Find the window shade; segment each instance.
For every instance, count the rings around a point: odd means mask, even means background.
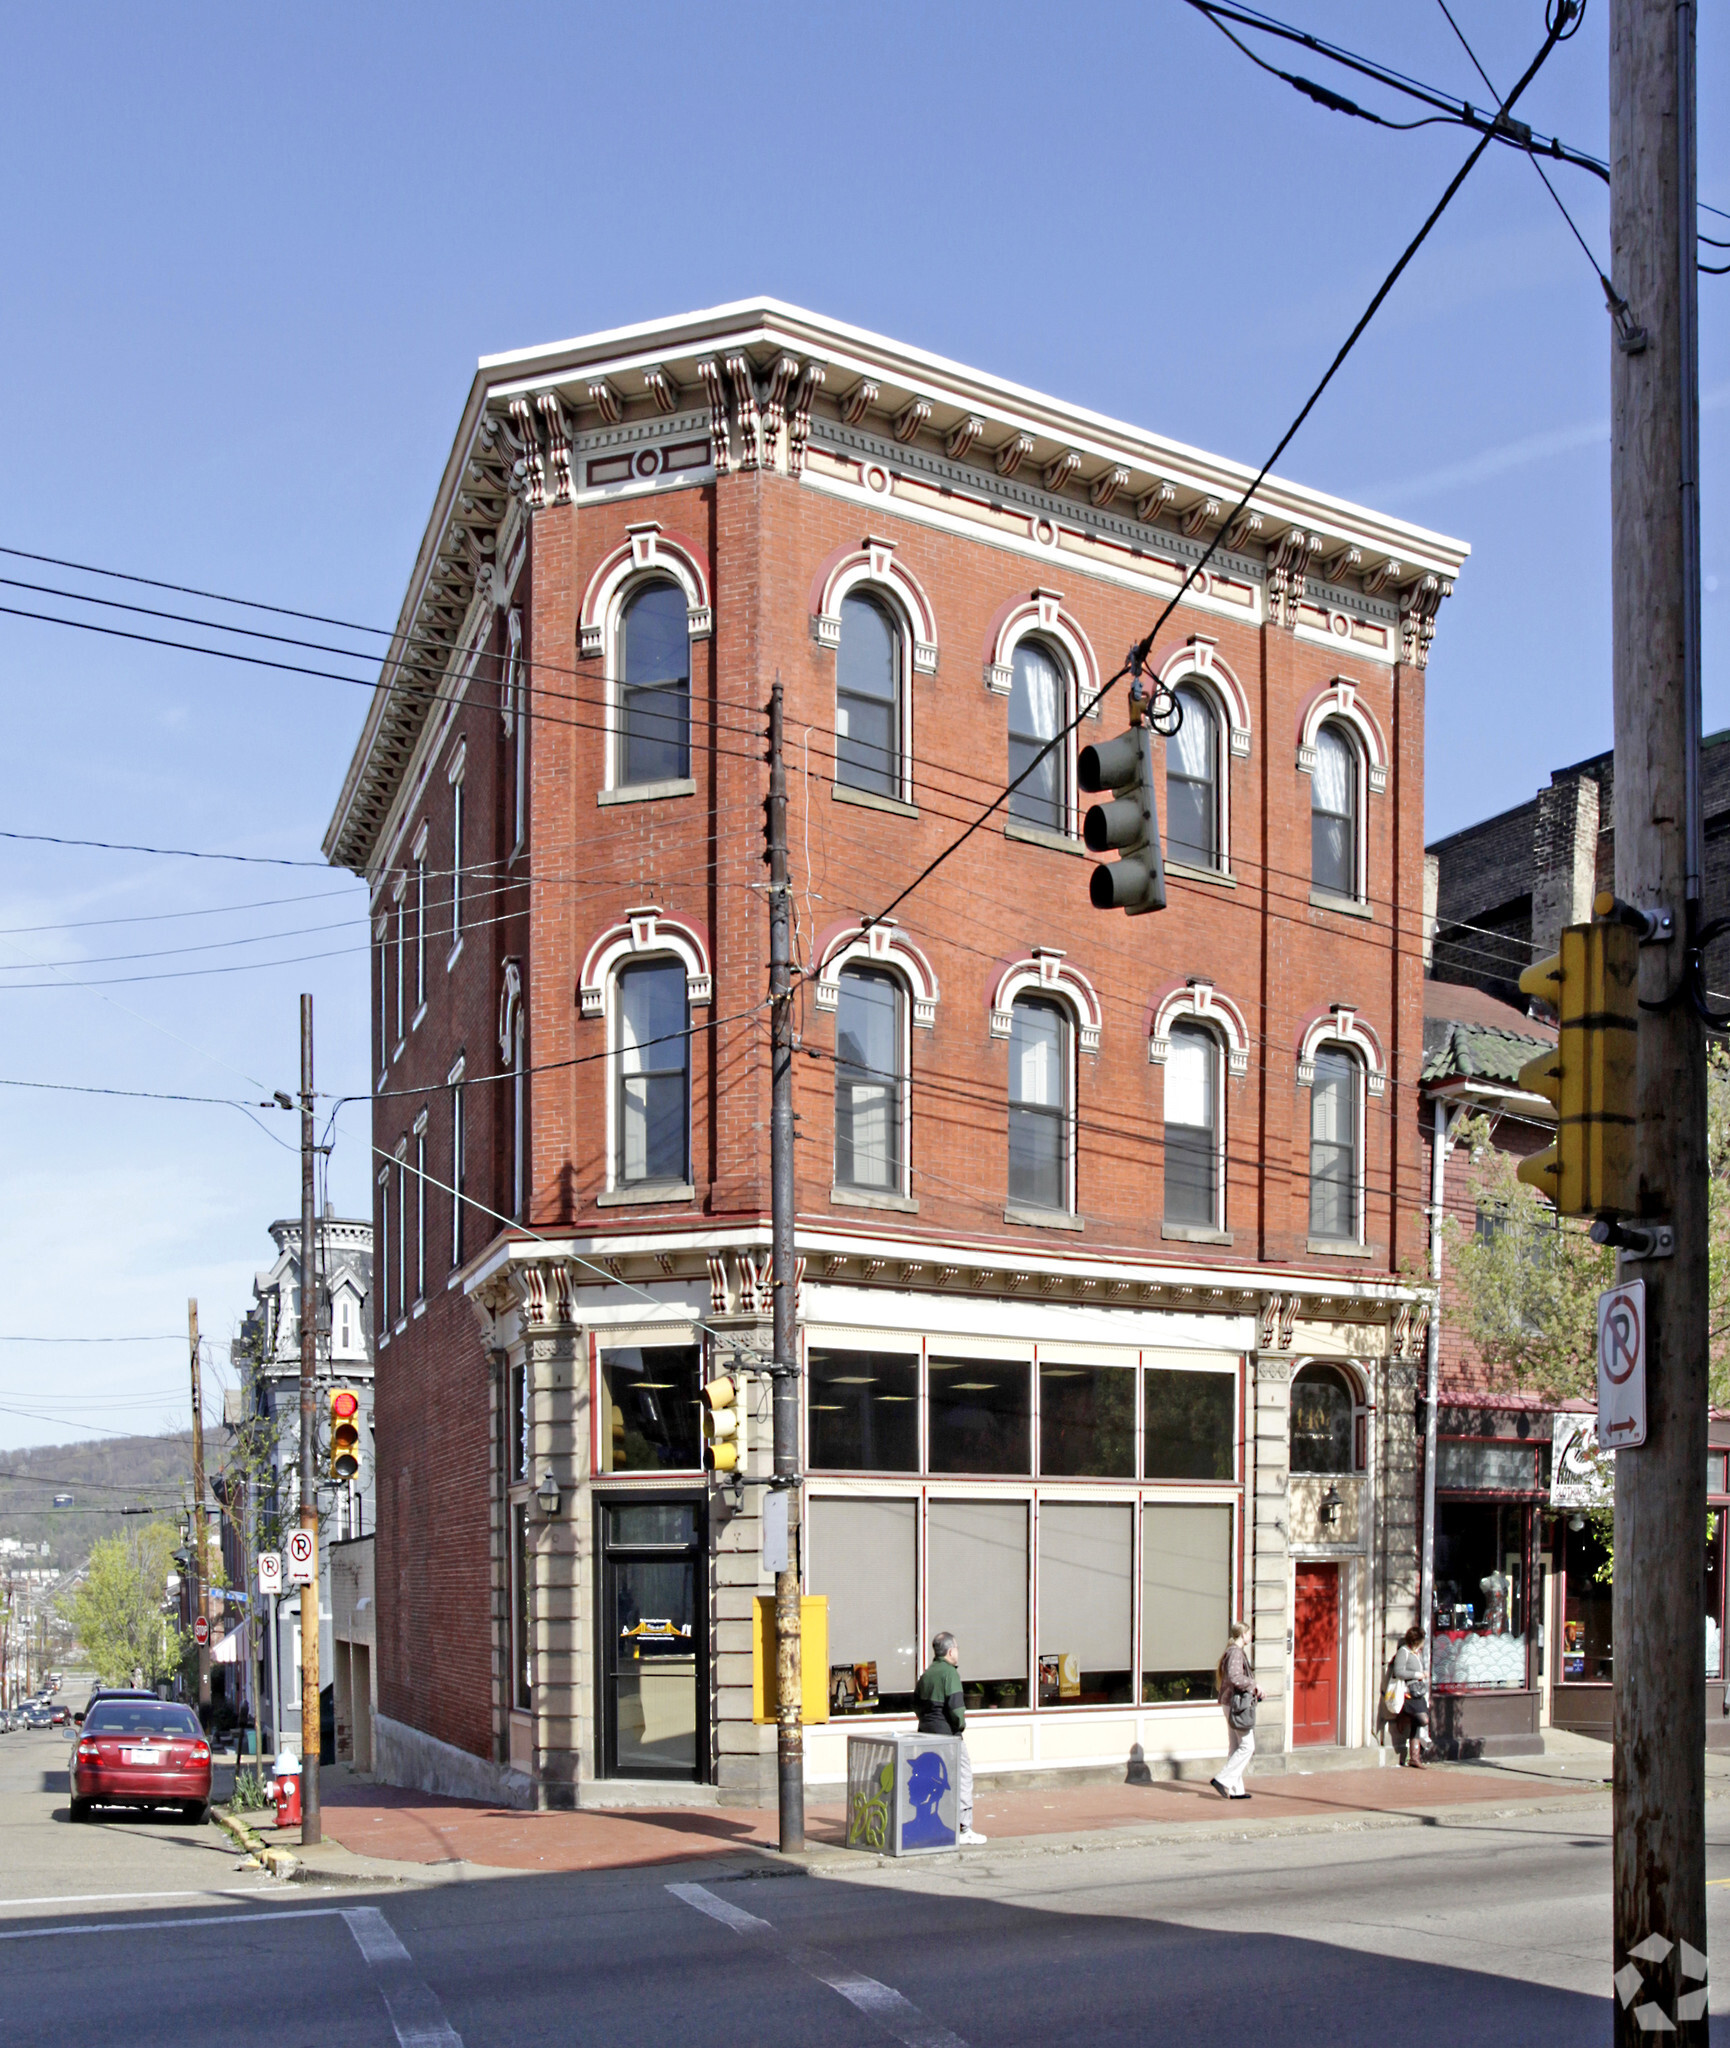
[[[1228,1507],[1151,1504],[1143,1508],[1143,1671],[1147,1673],[1199,1671],[1213,1667],[1221,1656],[1232,1617],[1231,1543],[1232,1510]]]
[[[808,1540],[810,1591],[828,1597],[829,1658],[832,1665],[876,1662],[881,1693],[911,1693],[921,1664],[915,1607],[916,1504],[913,1500],[820,1499],[809,1502]]]
[[[1131,1661],[1132,1576],[1132,1509],[1127,1505],[1045,1503],[1039,1513],[1038,1647],[1041,1655],[1076,1653],[1083,1671],[1127,1671]]]
[[[932,1501],[928,1524],[928,1619],[931,1633],[950,1629],[958,1639],[963,1677],[967,1682],[1027,1681],[1028,1508],[1024,1502]]]

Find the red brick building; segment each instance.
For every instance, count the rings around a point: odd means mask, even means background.
[[[1426,1249],[1416,1107],[1422,1053],[1424,658],[1460,545],[1275,479],[1221,537],[1250,471],[881,338],[758,301],[483,362],[466,405],[326,850],[373,885],[380,1769],[406,1780],[555,1803],[612,1796],[605,1781],[680,1778],[732,1798],[773,1797],[772,1730],[752,1717],[759,1486],[712,1488],[698,1469],[696,1388],[739,1343],[767,1348],[769,1207],[765,711],[773,678],[784,684],[800,992],[798,1236],[805,1412],[802,1571],[826,1606],[834,1717],[807,1737],[812,1782],[840,1780],[848,1725],[903,1712],[930,1632],[957,1631],[981,1769],[1198,1764],[1221,1747],[1210,1673],[1234,1614],[1253,1621],[1265,1751],[1372,1742],[1381,1665],[1417,1594],[1413,1429]],[[1183,730],[1160,748],[1170,904],[1137,920],[1089,908],[1074,754],[1124,722],[1116,671],[1217,535],[1223,543],[1155,640],[1151,664],[1186,707]],[[1073,719],[1077,730],[885,923],[874,917]]]

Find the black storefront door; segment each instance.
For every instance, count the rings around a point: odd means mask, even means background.
[[[701,1498],[610,1495],[597,1505],[600,1569],[601,1756],[604,1776],[705,1782],[708,1774],[706,1504]]]

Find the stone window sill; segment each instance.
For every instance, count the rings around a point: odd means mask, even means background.
[[[1230,1247],[1234,1242],[1233,1232],[1213,1227],[1162,1223],[1160,1233],[1163,1240],[1176,1241]]]
[[[1004,1218],[1006,1223],[1038,1228],[1067,1230],[1079,1232],[1085,1229],[1084,1219],[1072,1212],[1011,1203],[1005,1207]]]
[[[692,796],[697,792],[694,777],[666,779],[599,790],[596,799],[599,807]]]
[[[1367,1260],[1373,1256],[1373,1247],[1366,1244],[1312,1237],[1307,1240],[1308,1254],[1315,1255]]]
[[[919,1210],[918,1200],[903,1195],[849,1187],[831,1186],[830,1198],[831,1204],[892,1211],[907,1214],[916,1214]]]
[[[694,1185],[682,1182],[652,1182],[604,1191],[596,1196],[596,1205],[601,1208],[663,1203],[667,1204],[689,1202],[695,1199]]]
[[[1168,859],[1165,864],[1166,875],[1188,882],[1198,882],[1211,886],[1234,890],[1238,885],[1236,879],[1227,869],[1202,867]]]
[[[834,800],[869,808],[907,819],[918,819],[919,813],[916,805],[871,791],[856,788],[838,783],[831,784],[831,795]]]
[[[1369,904],[1330,892],[1312,889],[1309,894],[1309,905],[1339,914],[1358,918],[1367,921],[1373,921],[1373,912]]]
[[[1007,819],[1003,829],[1006,838],[1040,846],[1074,856],[1082,856],[1086,850],[1079,839],[1021,820]]]

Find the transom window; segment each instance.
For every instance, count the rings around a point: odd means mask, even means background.
[[[836,780],[843,785],[896,798],[902,793],[902,635],[884,607],[870,597],[848,596],[841,603],[841,632],[837,658],[837,739]]]
[[[621,650],[619,781],[625,785],[687,778],[690,771],[689,720],[690,699],[688,614],[684,591],[670,583],[655,583],[639,591],[629,602],[622,621]]]
[[[1311,1097],[1310,1191],[1310,1235],[1321,1238],[1355,1242],[1359,1235],[1359,1091],[1360,1069],[1352,1055],[1337,1047],[1322,1047],[1316,1052]]]
[[[1316,889],[1355,899],[1359,892],[1358,859],[1358,752],[1339,725],[1330,723],[1320,726],[1315,741],[1315,763],[1311,773],[1312,805],[1312,881]]]
[[[882,970],[848,967],[839,976],[836,1036],[835,1183],[840,1187],[899,1194],[903,1178],[902,1133],[904,1089],[902,1067],[904,996],[899,980]]]
[[[1219,1209],[1218,1041],[1204,1025],[1173,1023],[1164,1071],[1164,1213],[1166,1222],[1207,1227],[1216,1225]]]
[[[685,969],[679,960],[658,960],[622,968],[617,981],[618,1074],[617,1080],[615,1181],[619,1186],[659,1182],[683,1183],[688,1177],[689,1043]]]
[[[1355,1419],[1357,1403],[1355,1393],[1344,1373],[1330,1365],[1311,1365],[1301,1369],[1292,1382],[1290,1464],[1292,1472],[1300,1474],[1345,1474],[1356,1467]]]
[[[1218,722],[1209,700],[1194,687],[1180,687],[1175,694],[1182,711],[1182,723],[1166,744],[1167,851],[1170,858],[1198,867],[1215,868],[1220,865],[1218,782]]]
[[[1066,829],[1067,795],[1062,749],[1055,746],[1041,753],[1062,729],[1067,695],[1065,671],[1051,651],[1039,641],[1023,640],[1013,650],[1008,725],[1008,779],[1014,786],[1008,800],[1009,816],[1057,833]]]
[[[1010,1042],[1009,1114],[1009,1200],[1051,1210],[1069,1209],[1070,1095],[1069,1019],[1061,1004],[1038,998],[1021,998],[1013,1003]]]

